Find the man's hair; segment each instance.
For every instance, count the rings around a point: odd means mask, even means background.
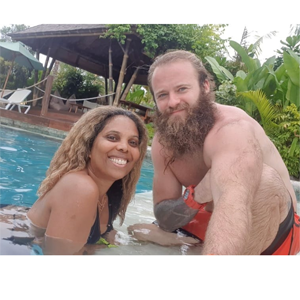
[[[117,214],[121,219],[121,223],[124,221],[126,209],[135,192],[136,185],[140,176],[141,166],[147,150],[147,146],[148,136],[146,128],[142,120],[133,112],[116,107],[109,106],[92,109],[83,115],[74,125],[56,152],[51,162],[45,178],[38,189],[38,195],[42,198],[46,193],[52,189],[62,176],[68,173],[82,170],[86,168],[89,160],[89,156],[94,142],[97,136],[104,128],[110,120],[117,116],[125,116],[131,119],[136,125],[139,135],[139,144],[140,156],[133,168],[124,178],[115,182],[109,190],[108,194],[116,193],[115,188],[119,191],[118,193],[122,199]]]
[[[160,66],[165,65],[182,60],[183,61],[189,61],[192,65],[198,75],[198,79],[200,88],[204,86],[205,81],[210,81],[210,89],[213,90],[214,88],[214,83],[213,78],[209,72],[205,68],[200,59],[194,54],[188,51],[182,50],[174,50],[161,55],[156,58],[151,66],[150,66],[148,74],[148,85],[153,96],[155,99],[154,95],[152,85],[153,74],[156,68]]]

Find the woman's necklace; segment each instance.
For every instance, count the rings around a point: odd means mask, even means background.
[[[102,210],[103,212],[104,207],[107,202],[108,197],[107,197],[106,193],[99,202],[98,200],[98,206],[99,214],[101,214]]]

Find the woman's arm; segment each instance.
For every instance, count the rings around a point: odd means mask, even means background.
[[[99,195],[98,188],[91,178],[87,175],[75,173],[69,173],[61,178],[60,180],[50,192],[47,196],[47,200],[49,203],[50,211],[50,215],[45,235],[44,251],[48,254],[72,254],[80,250],[85,244],[88,238],[92,226],[95,220],[97,208],[97,203]]]

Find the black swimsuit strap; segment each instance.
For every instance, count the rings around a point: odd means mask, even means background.
[[[270,246],[260,254],[263,255],[272,255],[283,243],[287,237],[293,227],[294,221],[294,212],[293,203],[291,203],[291,206],[287,216],[283,222],[279,225],[279,228],[276,236],[274,240]]]
[[[102,234],[101,235],[100,228],[100,218],[98,209],[97,208],[97,213],[95,221],[91,229],[90,234],[88,239],[87,244],[95,244],[100,238],[113,229],[112,222],[112,207],[110,203],[109,205],[109,218],[107,226],[107,230]]]

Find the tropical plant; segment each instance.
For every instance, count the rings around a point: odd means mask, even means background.
[[[129,101],[133,102],[140,105],[146,105],[152,107],[156,104],[154,102],[148,86],[136,85],[132,85],[132,86],[129,92],[126,97],[126,100]]]
[[[278,104],[284,107],[293,102],[299,109],[299,81],[299,70],[300,58],[294,52],[289,50],[283,53],[283,64],[278,69],[274,71],[275,56],[270,58],[261,66],[260,61],[249,56],[243,47],[234,41],[230,41],[230,45],[239,53],[246,68],[247,72],[240,70],[236,73],[235,77],[225,68],[219,65],[215,59],[211,57],[206,57],[206,59],[211,66],[216,76],[222,83],[227,80],[235,84],[237,88],[237,92],[253,91],[258,90],[262,90],[268,99],[274,104]]]
[[[278,125],[274,131],[270,134],[270,138],[273,142],[278,150],[286,165],[289,171],[289,174],[299,180],[300,174],[300,123],[300,114],[295,104],[291,104],[291,105],[284,108],[282,112],[277,114],[276,118],[274,120]]]
[[[74,94],[77,99],[89,98],[96,97],[100,94],[104,94],[104,83],[102,79],[97,76],[93,74],[66,64],[60,63],[60,69],[55,80],[53,84],[53,90],[58,90],[60,94],[63,98],[68,98]]]
[[[9,26],[3,26],[0,30],[0,41],[12,41],[12,38],[7,34],[9,34],[26,30],[29,26],[22,24],[12,24]]]
[[[16,63],[14,62],[11,74],[8,79],[7,83],[6,88],[14,90],[14,89],[26,87],[28,79],[32,76],[32,72]],[[24,30],[30,27],[23,24],[18,25],[13,23],[11,26],[5,26],[0,29],[0,41],[12,41],[8,34]],[[0,88],[4,87],[4,83],[11,63],[12,62],[6,61],[0,56]],[[28,47],[25,47],[30,50],[32,50]]]
[[[221,36],[226,26],[225,24],[216,25],[210,24],[201,26],[194,24],[139,24],[135,25],[125,24],[108,24],[108,29],[102,37],[110,37],[116,39],[125,44],[126,34],[131,33],[138,33],[142,39],[142,43],[144,46],[144,52],[150,57],[154,57],[171,49],[179,49],[191,51],[193,52],[202,58],[208,55],[215,55],[223,51],[226,40],[222,39]]]
[[[281,155],[289,171],[290,175],[299,178],[299,166],[300,154],[299,141],[300,135],[299,131],[300,127],[299,105],[300,93],[299,81],[300,58],[296,53],[290,50],[283,51],[283,56],[282,64],[274,71],[275,56],[270,57],[262,66],[258,60],[250,57],[247,52],[242,46],[232,40],[230,44],[239,54],[244,65],[244,69],[239,71],[234,75],[224,67],[219,64],[217,60],[211,57],[205,57],[216,76],[222,83],[216,92],[216,99],[221,103],[238,106],[244,110],[261,124],[267,134],[274,143]],[[233,84],[237,89],[232,88]]]
[[[277,52],[279,55],[276,59],[274,68],[276,69],[282,64],[283,60],[283,53],[286,51],[290,50],[294,52],[299,56],[300,54],[300,25],[298,24],[296,25],[291,25],[290,36],[288,36],[285,40],[285,41],[280,40],[280,43],[283,45]]]

